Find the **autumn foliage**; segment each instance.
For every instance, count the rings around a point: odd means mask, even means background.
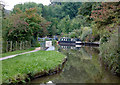
[[[120,4],[116,3],[100,3],[102,4],[94,9],[96,10],[93,10],[91,14],[91,19],[92,17],[95,21],[99,21],[104,22],[107,20],[111,20],[115,21],[116,16],[114,16],[118,14],[119,7],[120,9]]]
[[[19,8],[17,8],[13,10],[16,10],[16,12],[12,14],[13,15],[6,18],[9,19],[11,23],[11,24],[8,25],[9,29],[5,29],[8,31],[6,35],[8,38],[8,40],[21,41],[21,40],[23,41],[27,40],[31,40],[31,37],[35,37],[33,38],[37,39],[37,36],[42,36],[40,37],[46,36],[48,31],[47,32],[47,27],[52,23],[47,21],[42,17],[42,16],[37,13],[37,9],[35,8],[26,9],[25,13],[24,11],[23,13]]]

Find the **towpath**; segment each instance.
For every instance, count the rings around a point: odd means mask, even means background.
[[[13,55],[8,56],[0,58],[0,61],[3,60],[15,57],[19,55],[25,54],[38,51],[40,50],[40,46],[39,48],[36,48],[35,50],[22,53]]]

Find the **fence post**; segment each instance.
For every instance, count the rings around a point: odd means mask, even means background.
[[[17,49],[17,40],[16,42],[16,51]]]
[[[23,42],[21,40],[21,51],[23,48]]]
[[[27,42],[27,48],[31,47],[30,46],[30,44],[28,40]]]
[[[21,42],[19,40],[18,44],[19,42],[19,51],[20,49],[20,44]]]
[[[12,41],[10,41],[10,51],[12,51]]]
[[[25,49],[27,49],[27,40],[26,43]]]
[[[23,50],[24,48],[24,41],[23,43]]]
[[[26,41],[24,41],[24,50],[26,46]]]
[[[6,51],[7,53],[8,51],[8,42],[7,40]]]
[[[29,49],[31,46],[31,42],[30,40],[30,44]]]
[[[21,46],[22,42],[20,40],[20,49],[21,51]]]

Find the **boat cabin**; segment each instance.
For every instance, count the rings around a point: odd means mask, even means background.
[[[76,38],[60,38],[60,41],[82,41],[80,39]]]

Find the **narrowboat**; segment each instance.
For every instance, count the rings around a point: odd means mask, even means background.
[[[59,45],[64,45],[69,46],[76,45],[76,43],[81,43],[81,40],[77,38],[60,38],[60,40],[58,42]]]

